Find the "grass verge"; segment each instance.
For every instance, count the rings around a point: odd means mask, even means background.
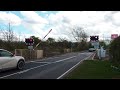
[[[84,61],[75,69],[66,76],[65,75],[64,79],[120,79],[120,71],[114,70],[116,69],[111,68],[111,64],[108,60],[106,61],[91,60],[86,60]]]

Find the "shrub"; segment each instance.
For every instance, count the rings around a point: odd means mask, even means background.
[[[119,65],[120,63],[120,35],[119,37],[113,40],[110,45],[109,49],[109,53],[110,59],[112,62],[113,63],[117,65]]]

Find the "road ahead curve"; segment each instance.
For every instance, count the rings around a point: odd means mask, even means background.
[[[59,79],[61,78],[69,71],[79,63],[83,60],[88,58],[92,55],[94,54],[91,52],[81,52],[79,53],[69,53],[62,55],[61,55],[57,57],[52,57],[40,60],[34,61],[26,62],[25,68],[22,70],[12,70],[1,72],[0,73],[0,79]]]

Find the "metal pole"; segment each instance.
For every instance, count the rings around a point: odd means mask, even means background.
[[[30,47],[29,51],[30,55],[29,53],[30,57],[30,61],[32,58],[32,49]]]

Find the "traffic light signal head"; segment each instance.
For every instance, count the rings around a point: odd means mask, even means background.
[[[27,37],[25,40],[26,43],[29,43],[29,39]]]
[[[30,38],[29,41],[31,43],[33,43],[33,39]]]
[[[97,36],[95,36],[95,40],[99,40],[99,37]]]
[[[94,40],[94,36],[90,36],[90,40]]]
[[[26,38],[25,41],[26,45],[33,45],[34,41],[32,38]]]
[[[99,40],[99,36],[90,36],[90,40],[92,41],[96,41]]]

